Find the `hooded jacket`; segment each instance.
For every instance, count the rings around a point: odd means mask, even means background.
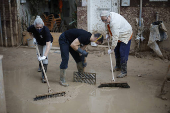
[[[112,46],[116,47],[117,45],[118,40],[125,43],[126,44],[127,44],[131,37],[132,33],[133,33],[132,28],[131,26],[125,18],[119,14],[114,12],[110,12],[110,23],[108,28],[108,25],[106,25],[106,33],[110,34],[110,35],[112,38]],[[110,26],[110,30],[109,28]]]

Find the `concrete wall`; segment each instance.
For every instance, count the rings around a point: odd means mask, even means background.
[[[31,6],[29,1],[27,0],[26,3],[22,4],[21,5],[20,0],[17,0],[18,8],[18,16],[21,21],[23,19],[25,24],[26,24],[27,27],[30,26],[31,17],[33,16],[37,16],[32,14],[31,13]],[[37,9],[38,14],[36,15],[40,15],[45,12],[49,12],[49,9],[47,4],[43,4],[45,3],[43,2],[39,4],[39,8],[38,6]]]
[[[31,14],[29,8],[30,6],[28,2],[24,4],[20,4],[19,2],[19,17],[21,21],[24,20],[22,21],[26,24],[25,28],[26,26],[25,30],[29,25],[29,23],[31,18]]]
[[[168,29],[170,26],[170,1],[166,2],[149,2],[149,0],[143,0],[142,15],[142,17],[144,21],[144,27],[145,31],[144,31],[143,35],[145,38],[145,39],[140,45],[140,51],[146,51],[151,50],[147,45],[149,37],[150,32],[149,28],[151,23],[156,21],[156,12],[159,12],[159,20],[163,22],[168,31],[168,35],[170,38],[170,29]],[[132,25],[133,31],[133,37],[131,45],[131,51],[136,51],[136,47],[137,45],[135,41],[137,30],[136,22],[136,18],[139,18],[140,2],[140,0],[133,0],[133,3],[132,0],[131,1],[130,6],[126,7],[120,6],[120,14],[127,19],[128,22]],[[87,17],[87,12],[86,14],[87,8],[89,6],[84,6],[83,8],[80,4],[77,11],[78,17],[78,28],[81,28],[87,30],[87,26],[86,24],[88,23],[86,19]],[[160,48],[169,51],[170,49],[170,44],[169,46],[170,41],[169,37],[166,41],[160,42],[159,43]],[[80,3],[81,5],[81,2]]]
[[[149,0],[143,0],[142,9],[142,17],[144,21],[144,27],[145,31],[144,31],[143,35],[145,39],[140,45],[140,51],[144,51],[151,50],[147,45],[149,37],[150,29],[149,31],[150,25],[151,23],[156,21],[156,12],[159,12],[159,20],[163,22],[168,31],[168,35],[170,36],[170,29],[168,29],[170,26],[170,1],[166,2],[149,2]],[[140,4],[140,0],[136,0],[132,2],[131,3],[129,7],[120,7],[120,14],[125,17],[132,26],[133,30],[133,37],[132,41],[131,50],[135,50],[136,46],[135,37],[136,39],[137,29],[136,22],[136,18],[139,18]],[[170,50],[170,47],[168,43],[170,43],[170,39],[168,38],[167,40],[159,43],[160,48],[164,48]]]
[[[6,104],[5,93],[4,84],[3,77],[2,64],[2,60],[3,56],[1,54],[0,57],[0,113],[6,113]]]
[[[76,9],[75,5],[76,1],[74,0],[62,0],[63,4],[62,14],[61,12],[61,14],[62,18],[67,26],[68,28],[72,25],[69,26],[69,23],[73,21],[72,18],[72,13],[76,12],[77,9]],[[32,15],[30,9],[31,11],[30,7],[31,8],[29,1],[28,1],[24,4],[22,4],[21,6],[20,1],[18,1],[18,5],[19,9],[18,9],[20,20],[22,19],[20,18],[24,18],[24,19],[29,21],[27,22],[25,22],[29,25],[31,17],[33,16],[37,16],[36,15]],[[50,7],[52,8],[50,10],[49,5],[50,4],[43,2],[41,2],[37,8],[38,15],[40,15],[44,13],[44,12],[48,12],[49,14],[52,13],[56,14],[58,12],[55,12],[57,8],[56,7],[58,7],[58,4],[55,6],[56,2],[54,5],[53,1],[49,2],[51,3]],[[66,12],[68,15],[69,16],[65,16]],[[64,3],[68,3],[69,4],[64,4]]]
[[[92,0],[94,1],[90,0],[80,0],[78,4],[77,10],[77,14],[78,28],[80,28],[88,31],[93,33],[94,32],[100,32],[101,34],[105,34],[105,29],[104,24],[101,20],[100,17],[100,13],[102,10],[106,10],[115,12],[119,12],[118,11],[119,4],[118,6],[119,0]]]
[[[85,31],[89,30],[87,28],[87,6],[82,6],[84,7],[77,7],[77,28],[87,30]]]

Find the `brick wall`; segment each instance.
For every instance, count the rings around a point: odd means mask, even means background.
[[[143,35],[145,39],[140,45],[140,50],[143,51],[150,50],[150,49],[147,45],[149,37],[150,29],[149,31],[150,25],[151,23],[156,21],[156,12],[159,12],[159,20],[163,22],[168,30],[168,34],[170,37],[170,30],[168,29],[170,26],[170,1],[166,2],[149,2],[149,0],[143,0],[142,9],[142,17],[144,21],[144,27],[145,31],[144,31]],[[140,0],[134,0],[129,7],[120,7],[120,14],[126,18],[128,22],[132,25],[133,31],[133,37],[132,42],[131,49],[135,49],[136,48],[136,44],[135,40],[137,32],[136,19],[137,18],[139,18],[140,4]],[[167,43],[170,43],[170,41],[168,38],[167,40],[160,43],[159,44],[160,48],[170,48],[169,44]]]
[[[80,30],[81,29],[87,30],[87,7],[85,6],[83,7],[77,7],[77,26]]]

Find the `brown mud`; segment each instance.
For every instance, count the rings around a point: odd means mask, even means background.
[[[0,54],[3,55],[3,68],[4,82],[6,94],[7,112],[10,113],[168,113],[170,110],[170,92],[170,83],[166,83],[165,87],[165,91],[168,92],[163,96],[167,97],[164,100],[157,97],[160,93],[161,87],[164,77],[166,74],[167,68],[170,63],[168,60],[163,60],[159,58],[152,57],[152,55],[146,55],[145,57],[139,58],[135,56],[129,56],[128,67],[128,76],[124,78],[120,79],[116,79],[116,81],[127,81],[130,86],[130,89],[116,88],[96,88],[102,82],[111,82],[110,61],[109,55],[99,51],[89,54],[87,58],[87,66],[85,72],[96,73],[97,81],[96,85],[91,85],[84,83],[79,83],[73,82],[73,72],[77,71],[75,62],[71,56],[70,57],[68,66],[66,79],[69,84],[69,87],[63,87],[59,85],[59,67],[61,60],[60,53],[55,50],[51,50],[49,54],[49,62],[47,74],[51,87],[54,92],[66,91],[66,95],[64,97],[52,98],[44,100],[32,101],[36,94],[44,94],[48,92],[48,88],[46,84],[41,83],[41,73],[37,71],[38,67],[38,63],[36,55],[36,50],[27,48],[10,48],[0,47]],[[113,65],[115,65],[114,53],[112,55],[113,61]],[[119,74],[119,72],[114,72],[115,75]]]

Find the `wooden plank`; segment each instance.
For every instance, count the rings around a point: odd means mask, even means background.
[[[4,29],[5,41],[5,45],[7,48],[8,43],[7,45],[7,37],[6,26],[6,22],[5,18],[6,20],[5,11],[5,6],[4,1],[6,0],[3,0],[3,17],[4,23],[3,21],[4,25]]]
[[[11,45],[14,46],[13,35],[13,29],[12,24],[12,20],[11,7],[11,2],[12,1],[8,0],[9,2],[9,9],[10,21],[10,27],[11,39]]]
[[[2,30],[1,17],[1,12],[0,15],[0,32],[1,36],[0,34],[1,38],[1,46],[3,46],[3,39]]]
[[[104,45],[99,45],[96,47],[100,47],[107,48],[109,47]]]
[[[15,28],[16,40],[16,44],[19,45],[19,38],[18,33],[19,35],[18,30],[19,32],[18,27],[17,12],[17,4],[15,0],[15,4],[14,2],[15,6],[14,11],[15,9],[14,13],[15,11],[15,21],[14,19],[15,24]]]
[[[16,48],[20,48],[19,47],[23,48],[35,49],[35,47],[22,46],[20,46],[18,47]],[[60,50],[60,47],[51,47],[51,50]]]

